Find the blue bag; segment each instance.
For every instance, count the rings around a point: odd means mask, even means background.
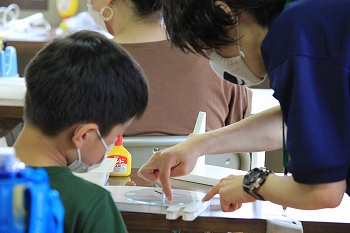
[[[58,191],[50,189],[48,173],[42,168],[34,169],[23,166],[23,163],[16,161],[14,148],[6,147],[8,148],[0,148],[0,232],[23,233],[63,233],[64,209]]]

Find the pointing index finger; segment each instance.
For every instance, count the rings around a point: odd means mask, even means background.
[[[172,193],[170,179],[170,167],[166,167],[159,171],[160,173],[159,179],[162,185],[162,187],[163,191],[166,196],[168,200],[168,201],[172,201]]]
[[[204,196],[202,200],[203,202],[208,201],[212,198],[217,194],[218,194],[219,189],[218,186],[219,185],[215,185],[214,187],[210,189],[206,195]]]

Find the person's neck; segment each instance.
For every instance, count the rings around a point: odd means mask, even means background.
[[[158,21],[151,22],[143,21],[139,21],[137,22],[131,22],[127,25],[121,30],[120,30],[118,34],[114,36],[113,40],[118,43],[123,44],[144,43],[148,42],[152,42],[163,41],[167,39],[165,29]]]
[[[66,148],[62,145],[67,143],[65,142],[57,143],[60,139],[58,138],[62,136],[50,137],[43,134],[40,130],[33,126],[27,123],[22,130],[15,143],[13,146],[16,151],[17,157],[28,166],[38,167],[53,166],[67,166],[67,161],[65,153]],[[57,144],[61,144],[61,149],[59,145]]]

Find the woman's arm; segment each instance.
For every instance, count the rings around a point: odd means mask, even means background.
[[[318,184],[303,184],[295,182],[292,176],[278,176],[274,174],[270,174],[262,186],[254,191],[266,200],[284,206],[300,209],[309,210],[325,208],[335,208],[340,204],[345,192],[346,186],[345,180],[337,182]],[[231,175],[222,179],[222,180],[209,191],[203,199],[203,201],[209,201],[215,194],[220,194],[220,202],[222,210],[226,212],[231,212],[239,209],[242,205],[244,203],[255,201],[256,199],[242,189],[243,176],[237,176]]]
[[[207,133],[196,135],[192,138],[196,142],[196,146],[201,148],[200,153],[201,155],[208,154],[216,154],[234,152],[245,152],[266,151],[278,149],[282,147],[282,114],[279,106],[277,106],[257,114],[251,116],[238,122],[225,127],[207,132]],[[188,140],[192,140],[191,136]]]
[[[185,175],[192,171],[199,156],[207,154],[216,154],[234,152],[247,152],[269,150],[280,148],[282,144],[282,120],[280,107],[275,107],[247,118],[234,124],[202,134],[191,135],[187,140],[177,145],[156,153],[142,166],[138,172],[139,176],[146,180],[153,181],[160,180],[164,191],[168,198],[172,198],[170,183],[170,177]]]

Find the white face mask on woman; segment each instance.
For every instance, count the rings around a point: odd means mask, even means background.
[[[235,84],[249,86],[253,85],[257,85],[263,82],[266,76],[262,79],[256,76],[249,68],[246,64],[244,60],[245,55],[242,50],[241,52],[239,38],[238,43],[239,55],[234,57],[228,58],[223,57],[213,50],[210,55],[210,64],[215,73],[220,77],[226,80]],[[240,36],[239,31],[238,18],[237,20],[237,29],[238,39]]]
[[[97,11],[93,9],[93,4],[92,6],[91,0],[88,0],[88,5],[87,3],[88,11],[89,13],[94,20],[97,25],[104,31],[108,33],[110,33],[109,32],[106,26],[104,19],[107,21],[111,19],[113,16],[113,11],[110,7],[111,15],[107,18],[106,18],[102,16],[103,11],[110,6],[104,6],[106,7],[102,8],[100,12]],[[110,19],[107,19],[109,18],[110,16]]]
[[[103,157],[102,161],[98,163],[96,163],[90,166],[86,164],[81,161],[81,154],[80,149],[77,149],[78,159],[79,160],[76,160],[68,166],[72,172],[83,173],[85,173],[91,170],[100,166],[103,161],[104,161],[114,144],[112,144],[109,146],[108,147],[97,128],[97,133],[100,138],[102,143],[104,146],[106,150]]]

